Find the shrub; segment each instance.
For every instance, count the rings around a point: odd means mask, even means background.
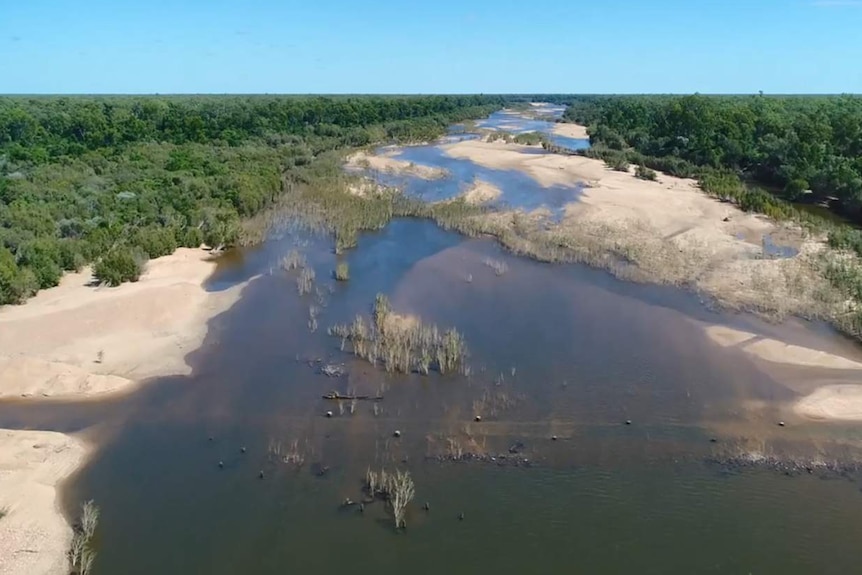
[[[142,273],[144,265],[147,259],[145,254],[139,249],[133,249],[127,246],[123,246],[114,249],[100,259],[94,268],[94,277],[102,284],[117,286],[127,281],[137,281]]]
[[[604,159],[606,165],[615,171],[626,172],[628,171],[629,163],[625,155],[623,154],[607,154]]]
[[[349,266],[347,262],[342,261],[337,264],[335,271],[335,276],[336,280],[341,281],[349,281]]]
[[[186,228],[181,234],[178,234],[178,241],[183,247],[194,248],[199,248],[204,242],[204,235],[201,229],[195,226]]]
[[[10,251],[4,247],[0,246],[0,305],[20,303],[39,289],[38,281],[33,272],[28,268],[19,268],[14,257]]]
[[[651,181],[657,181],[657,173],[653,170],[642,164],[636,167],[635,176],[640,179]]]
[[[150,227],[137,230],[134,236],[133,243],[141,248],[142,251],[151,259],[171,254],[176,250],[178,246],[175,232],[173,228],[167,227],[163,228],[155,227]]]
[[[788,182],[784,189],[784,192],[788,200],[793,201],[800,199],[806,192],[810,188],[809,184],[806,180],[797,178]]]
[[[828,235],[828,242],[831,247],[838,249],[851,250],[862,256],[862,230],[853,229],[847,226],[841,226],[830,231]]]

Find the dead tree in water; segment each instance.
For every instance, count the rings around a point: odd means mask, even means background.
[[[366,490],[371,500],[380,496],[388,502],[392,510],[396,529],[406,528],[406,509],[415,496],[415,485],[409,472],[397,470],[394,474],[388,473],[383,468],[378,472],[373,471],[369,468],[366,473]]]

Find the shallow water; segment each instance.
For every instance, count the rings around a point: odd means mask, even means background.
[[[573,151],[589,148],[589,140],[563,136],[553,133],[554,120],[560,118],[565,110],[564,106],[547,105],[534,108],[543,116],[547,116],[550,120],[531,118],[525,117],[515,112],[503,110],[493,113],[487,118],[476,123],[477,127],[504,131],[516,134],[531,132],[540,132],[545,134],[553,144]]]
[[[566,204],[577,199],[583,188],[579,185],[571,186],[559,185],[543,187],[527,174],[516,170],[499,170],[483,167],[469,160],[449,157],[437,144],[401,147],[395,155],[398,159],[425,166],[444,169],[447,173],[446,177],[429,180],[410,175],[387,173],[374,174],[375,179],[385,185],[397,187],[409,195],[431,202],[454,198],[466,192],[480,179],[499,188],[501,193],[498,199],[492,201],[488,204],[500,208],[518,208],[530,211],[540,207],[548,208],[552,214],[560,215]]]
[[[842,376],[833,371],[769,366],[734,348],[719,348],[704,335],[704,325],[721,324],[859,359],[862,352],[824,328],[798,322],[771,326],[752,317],[710,311],[697,295],[659,286],[622,283],[603,272],[579,266],[557,266],[511,257],[490,240],[463,238],[424,221],[396,220],[379,232],[361,235],[358,246],[343,256],[333,255],[331,239],[289,229],[254,249],[234,251],[222,259],[207,288],[217,290],[253,278],[235,307],[213,319],[204,345],[188,357],[193,375],[156,378],[131,395],[104,402],[0,401],[0,427],[31,427],[84,432],[100,446],[92,461],[75,476],[63,496],[70,517],[82,500],[94,498],[102,508],[94,573],[325,573],[353,569],[381,573],[449,571],[455,572],[718,573],[847,574],[858,569],[862,508],[859,478],[825,480],[813,475],[790,478],[771,471],[730,469],[704,460],[757,448],[788,455],[844,453],[862,440],[856,426],[819,426],[790,420],[787,428],[775,427],[781,403],[794,399],[797,387]],[[394,310],[463,332],[470,350],[471,375],[393,375],[352,357],[325,328],[366,313],[378,292],[388,294]],[[410,469],[418,489],[405,533],[396,533],[382,503],[341,509],[344,498],[362,499],[362,479],[368,466]],[[301,250],[316,271],[318,293],[298,296],[295,272],[282,271],[278,262],[291,249]],[[371,402],[339,403],[321,399],[329,390],[383,396],[375,413]],[[340,258],[349,263],[351,280],[340,284],[331,277]],[[327,378],[321,365],[344,364],[344,377]],[[456,449],[477,455],[473,461],[448,461]],[[309,306],[319,307],[318,330],[309,330]],[[435,152],[418,147],[404,152],[418,160]],[[290,450],[304,458],[302,466],[282,461]],[[453,174],[469,178],[472,170],[455,161]],[[511,173],[482,174],[508,185]],[[504,262],[506,271],[498,276],[488,263]],[[269,452],[278,443],[281,456]]]

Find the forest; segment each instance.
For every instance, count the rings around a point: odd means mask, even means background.
[[[854,96],[696,96],[589,96],[573,98],[565,114],[566,119],[589,126],[591,142],[600,149],[637,152],[633,160],[674,175],[692,176],[706,168],[729,171],[744,181],[759,185],[789,201],[825,205],[852,220],[862,223],[862,98]]]
[[[329,151],[379,142],[410,142],[436,138],[453,122],[485,116],[505,104],[505,96],[362,96],[310,97],[289,96],[57,97],[0,97],[0,304],[20,303],[40,289],[57,285],[63,273],[93,263],[96,280],[113,285],[138,278],[147,259],[171,253],[179,246],[230,246],[240,239],[242,220],[258,213],[277,200],[291,174]]]

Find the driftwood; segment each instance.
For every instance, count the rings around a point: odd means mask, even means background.
[[[355,395],[342,395],[337,392],[333,391],[326,394],[322,396],[323,399],[332,400],[359,400],[380,401],[384,398],[381,396]]]

